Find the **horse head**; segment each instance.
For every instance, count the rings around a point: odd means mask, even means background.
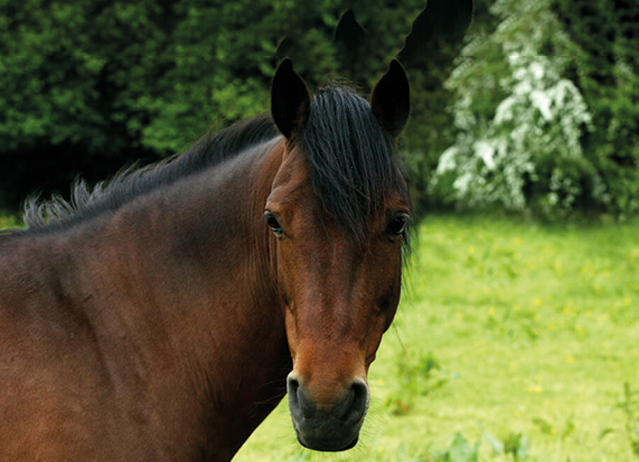
[[[384,333],[392,323],[400,296],[403,246],[410,218],[410,209],[406,185],[397,163],[395,148],[396,138],[406,123],[409,111],[409,84],[405,73],[398,61],[392,61],[388,71],[375,86],[368,101],[350,90],[339,87],[329,87],[312,98],[303,79],[294,71],[290,60],[284,60],[277,70],[272,87],[272,114],[277,127],[287,140],[282,162],[274,179],[264,212],[264,221],[270,229],[274,272],[283,310],[293,369],[287,379],[290,411],[299,442],[308,448],[327,451],[345,450],[355,445],[368,408],[369,396],[367,373]]]

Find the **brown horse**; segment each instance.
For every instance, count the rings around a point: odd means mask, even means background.
[[[200,140],[184,154],[159,165],[125,173],[91,191],[79,183],[69,204],[59,199],[28,205],[25,214],[29,230],[0,235],[0,461],[228,461],[288,391],[291,416],[300,443],[311,449],[341,451],[355,445],[370,401],[366,378],[382,336],[394,317],[400,294],[402,248],[410,213],[405,183],[396,162],[395,139],[409,117],[409,83],[397,60],[374,88],[369,102],[348,89],[329,85],[312,99],[305,84],[286,59],[276,71],[272,89],[272,116],[262,116]]]

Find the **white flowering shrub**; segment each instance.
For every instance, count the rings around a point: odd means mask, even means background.
[[[442,153],[430,186],[434,193],[459,204],[474,205],[498,204],[514,210],[534,208],[548,214],[569,210],[583,201],[605,204],[609,200],[606,189],[596,169],[583,155],[581,137],[592,129],[592,117],[580,92],[573,82],[563,77],[565,59],[559,56],[567,40],[549,7],[549,0],[526,1],[498,0],[493,7],[495,13],[506,18],[488,40],[472,42],[464,51],[464,55],[474,57],[463,59],[447,83],[456,96],[452,107],[457,135],[456,142]],[[516,5],[517,15],[509,15]],[[551,49],[553,54],[545,55],[545,49]]]

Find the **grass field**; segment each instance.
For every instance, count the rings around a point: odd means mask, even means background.
[[[516,461],[564,462],[571,461],[638,461],[639,449],[639,219],[622,224],[541,225],[514,218],[438,215],[428,217],[420,228],[404,297],[394,326],[386,335],[369,376],[372,395],[371,409],[358,447],[345,453],[323,454],[302,449],[296,442],[285,405],[281,405],[257,431],[238,454],[236,461]],[[5,218],[0,227],[12,224]]]
[[[369,376],[372,394],[371,410],[358,447],[343,454],[323,454],[301,449],[295,440],[285,405],[281,405],[256,432],[237,456],[238,461],[493,461],[639,461],[639,305],[639,219],[626,224],[538,225],[511,218],[445,215],[428,217],[420,228],[407,288],[394,327],[387,333]],[[628,385],[631,397],[625,395],[624,384]]]

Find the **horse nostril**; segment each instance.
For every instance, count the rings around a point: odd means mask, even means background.
[[[344,399],[337,409],[336,408],[337,413],[336,417],[345,422],[355,422],[359,421],[367,410],[368,402],[368,389],[366,384],[362,379],[357,379],[352,382]]]
[[[290,373],[287,379],[287,392],[290,394],[296,394],[298,389],[300,385],[298,379],[293,376]]]
[[[287,390],[289,397],[289,407],[294,417],[299,420],[312,417],[315,411],[315,406],[307,396],[300,384],[299,380],[293,374],[289,374],[287,381]]]
[[[298,380],[290,375],[287,379],[287,391],[289,399],[289,408],[295,420],[299,420],[302,416],[297,393],[300,385]]]

